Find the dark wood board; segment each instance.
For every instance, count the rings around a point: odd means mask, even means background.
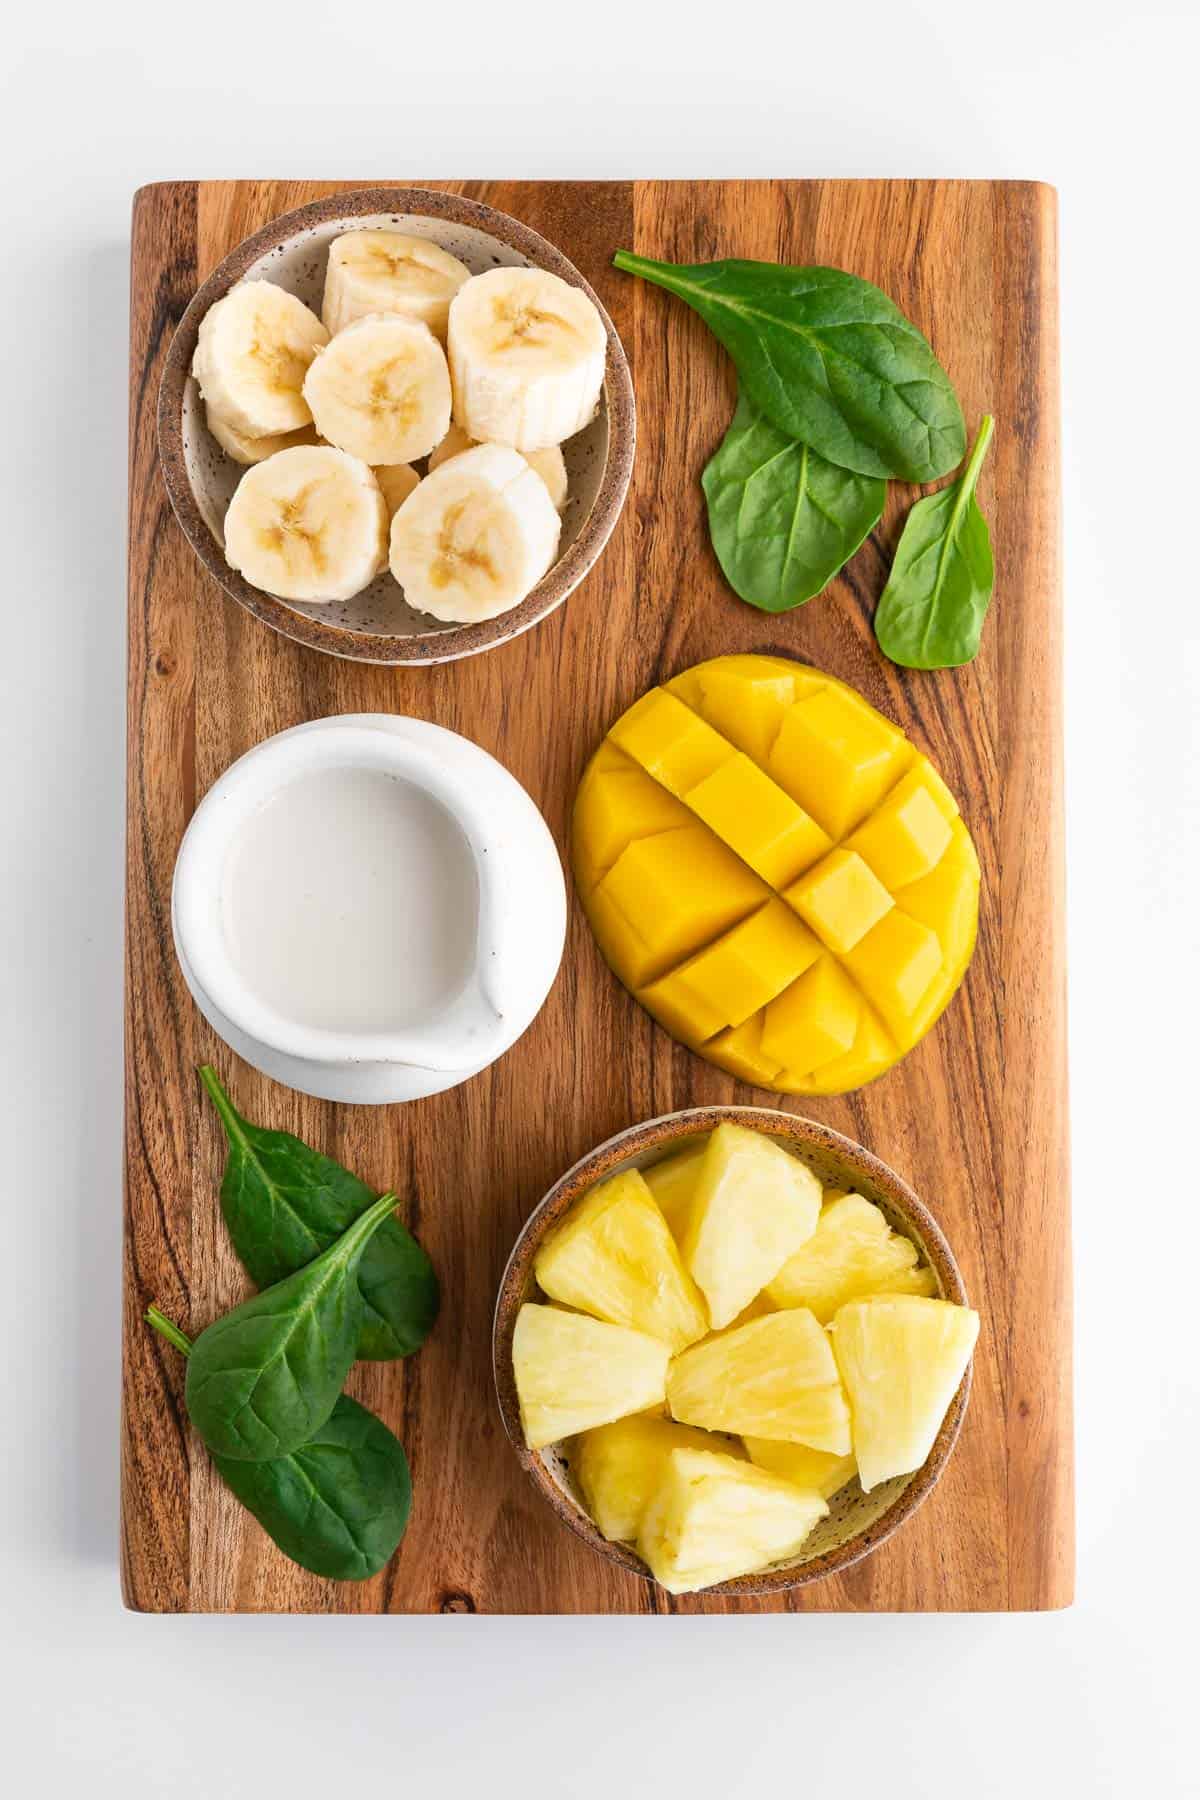
[[[1065,1058],[1058,385],[1055,194],[1039,184],[971,182],[442,183],[520,218],[560,246],[604,298],[631,357],[640,420],[636,470],[627,508],[599,564],[557,615],[495,652],[438,668],[391,669],[334,661],[275,635],[222,595],[193,556],[172,517],[156,461],[154,414],[159,374],[173,327],[197,285],[236,242],[286,210],[359,183],[174,182],[141,190],[133,216],[130,471],[125,1243],[122,1580],[127,1605],[146,1611],[658,1612],[1035,1609],[1069,1604],[1073,1579],[1070,1272]],[[197,800],[236,757],[272,732],[330,713],[391,710],[433,720],[479,741],[529,788],[564,850],[571,797],[585,760],[614,717],[653,682],[725,650],[793,654],[850,681],[927,749],[958,795],[984,865],[980,945],[963,990],[930,1036],[882,1081],[840,1100],[782,1101],[737,1082],[677,1045],[640,1010],[603,965],[574,895],[563,970],[536,1024],[499,1064],[457,1090],[401,1108],[355,1108],[308,1100],[257,1075],[216,1039],[189,1000],[170,943],[170,884],[177,845]],[[582,1152],[626,1125],[679,1107],[729,1101],[783,1106],[820,1118],[865,1144],[912,1182],[946,1229],[983,1322],[968,1420],[945,1478],[923,1509],[888,1545],[845,1574],[777,1601],[674,1600],[603,1561],[553,1519],[519,1469],[500,1427],[489,1368],[493,1297],[514,1236],[543,1192]],[[698,476],[733,410],[733,371],[698,319],[677,301],[610,268],[618,246],[684,262],[729,254],[846,267],[881,284],[929,335],[960,393],[970,430],[991,410],[998,430],[979,490],[996,550],[996,596],[980,658],[963,671],[913,676],[881,658],[870,621],[911,491],[893,488],[884,522],[824,597],[777,619],[743,606],[725,586],[709,547]],[[442,1275],[444,1309],[433,1339],[408,1363],[358,1367],[351,1387],[404,1438],[415,1478],[413,1521],[394,1563],[367,1584],[329,1584],[287,1563],[219,1483],[184,1420],[181,1359],[139,1322],[151,1298],[194,1332],[248,1291],[219,1215],[220,1131],[202,1103],[194,1067],[211,1058],[249,1117],[298,1132],[381,1187],[392,1184]]]

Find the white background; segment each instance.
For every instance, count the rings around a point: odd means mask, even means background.
[[[152,5],[20,6],[0,43],[7,316],[0,334],[0,543],[8,572],[0,612],[4,1143],[0,1527],[1,1779],[13,1794],[239,1796],[286,1787],[295,1799],[370,1780],[401,1792],[554,1786],[570,1795],[822,1791],[858,1796],[1194,1794],[1198,1303],[1196,885],[1200,883],[1200,583],[1197,579],[1197,11],[1195,5],[864,0],[855,5],[509,4],[158,0]],[[1079,1601],[1050,1616],[645,1621],[139,1618],[121,1612],[116,1571],[126,322],[129,204],[135,187],[154,178],[251,175],[393,178],[415,174],[454,176],[959,176],[1044,178],[1060,188],[1063,297],[1071,995],[1077,1305]]]

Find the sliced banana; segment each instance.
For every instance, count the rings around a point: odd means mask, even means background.
[[[568,495],[568,477],[561,449],[556,445],[543,450],[522,453],[529,464],[542,479],[557,510],[561,513]],[[430,472],[449,459],[477,446],[475,441],[459,426],[452,423],[445,437],[430,455],[428,465]]]
[[[561,448],[556,445],[540,450],[523,452],[532,469],[542,480],[557,511],[561,514],[568,496],[568,480],[566,467]]]
[[[527,453],[557,445],[584,427],[595,413],[605,372],[606,334],[598,309],[583,292],[544,270],[502,268],[472,278],[461,286],[450,307],[448,344],[456,423],[478,442],[505,444]]]
[[[395,315],[368,314],[342,330],[315,359],[304,380],[304,396],[322,438],[373,466],[397,464],[427,455],[445,434],[450,418],[450,384],[446,358],[441,345],[426,325]]]
[[[328,340],[328,333],[315,314],[290,292],[265,280],[240,283],[210,308],[200,324],[192,371],[209,409],[234,431],[251,438],[291,432],[310,422],[312,415],[301,390],[314,355]]]
[[[254,586],[289,601],[328,602],[349,599],[368,585],[386,562],[387,510],[376,478],[366,463],[331,446],[287,448],[245,472],[229,505],[224,524],[226,560]]]
[[[303,426],[292,432],[275,434],[261,437],[251,437],[239,432],[210,407],[206,407],[206,426],[226,455],[234,461],[247,466],[259,463],[283,449],[299,446],[315,446],[318,441],[316,432],[311,424]]]
[[[431,473],[444,462],[463,453],[467,450],[478,447],[477,440],[472,438],[458,425],[452,422],[446,434],[430,454],[428,460],[428,471]]]
[[[347,233],[334,240],[329,251],[321,316],[331,336],[362,316],[375,313],[398,313],[426,324],[444,343],[446,335],[449,306],[456,291],[471,276],[467,266],[430,241],[384,230],[367,230]]]
[[[389,563],[410,605],[443,621],[473,622],[494,617],[519,604],[539,581],[555,558],[561,523],[544,484],[521,455],[506,447],[486,443],[452,458],[421,482],[392,520]]]
[[[409,464],[400,463],[391,465],[378,466],[373,471],[384,498],[388,513],[389,520],[417,486],[421,478]]]

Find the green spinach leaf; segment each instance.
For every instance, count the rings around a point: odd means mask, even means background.
[[[387,1193],[360,1215],[334,1243],[305,1267],[214,1321],[196,1340],[187,1366],[186,1399],[192,1422],[212,1452],[237,1459],[262,1460],[287,1455],[314,1434],[328,1419],[354,1360],[363,1307],[357,1280],[362,1253],[373,1232],[392,1214],[396,1196]]]
[[[965,450],[965,427],[954,389],[925,338],[881,290],[848,272],[820,267],[795,267],[737,259],[692,265],[666,264],[619,250],[614,265],[670,290],[696,310],[732,355],[746,392],[778,430],[807,444],[830,462],[858,473],[924,482],[949,472],[960,460]]]
[[[237,1112],[210,1065],[198,1071],[223,1124],[229,1151],[221,1188],[221,1209],[235,1250],[258,1288],[267,1288],[293,1273],[327,1248],[377,1197],[374,1190],[332,1159],[315,1151],[291,1134],[254,1126]],[[410,1355],[424,1340],[436,1319],[439,1303],[438,1283],[429,1257],[397,1218],[386,1221],[368,1244],[359,1267],[359,1286],[365,1303],[356,1356],[371,1361]]]
[[[839,468],[799,441],[779,432],[743,390],[731,426],[703,474],[711,541],[726,578],[740,598],[767,612],[786,611],[817,595],[850,558],[882,515],[887,481]]]
[[[393,1555],[406,1529],[411,1507],[411,1477],[403,1446],[390,1430],[368,1410],[343,1393],[326,1423],[288,1456],[253,1463],[214,1454],[213,1463],[229,1487],[288,1558],[318,1575],[341,1580],[364,1580],[377,1572]],[[187,1337],[153,1305],[145,1314],[148,1322],[188,1357],[192,1347]]]
[[[914,504],[905,524],[888,582],[875,613],[875,632],[881,648],[894,663],[914,669],[930,670],[962,666],[976,656],[993,586],[994,566],[988,526],[974,494],[993,430],[993,418],[985,416],[966,468],[951,486]]]

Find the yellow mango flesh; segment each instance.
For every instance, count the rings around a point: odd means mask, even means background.
[[[694,667],[640,698],[612,727],[581,781],[573,818],[573,858],[578,886],[598,944],[617,975],[667,1030],[710,1060],[753,1085],[796,1094],[839,1094],[876,1078],[918,1042],[954,995],[974,951],[980,866],[953,797],[929,762],[897,728],[845,684],[785,658],[729,655]]]

